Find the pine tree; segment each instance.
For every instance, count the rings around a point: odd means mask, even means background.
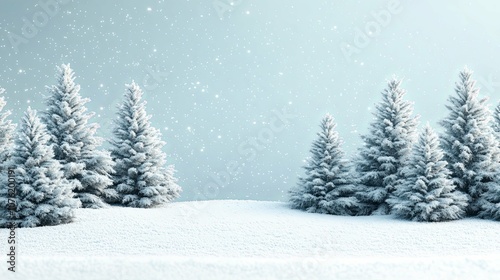
[[[64,178],[60,163],[54,159],[53,151],[49,144],[49,136],[44,125],[40,121],[35,112],[29,108],[22,121],[22,125],[11,158],[8,163],[9,168],[9,176],[14,179],[14,187],[16,191],[15,200],[16,207],[10,211],[9,198],[13,201],[7,187],[0,188],[0,227],[30,227],[55,225],[72,222],[74,216],[74,209],[78,208],[81,204],[79,200],[74,198],[70,183]],[[3,176],[2,186],[8,186],[7,176]]]
[[[344,154],[341,148],[342,142],[339,138],[338,134],[335,130],[336,125],[331,115],[327,114],[322,121],[321,126],[321,130],[318,134],[318,138],[314,142],[310,151],[312,155],[307,166],[304,167],[306,173],[304,177],[300,178],[298,186],[290,191],[290,203],[292,208],[303,210],[310,212],[340,215],[353,215],[357,212],[358,202],[354,195],[354,187],[351,183],[349,168],[344,158]]]
[[[467,214],[476,215],[481,207],[477,201],[490,187],[494,189],[500,180],[500,153],[499,144],[491,126],[491,114],[487,107],[487,98],[482,99],[478,98],[479,90],[475,86],[475,82],[472,78],[472,72],[466,68],[460,74],[460,80],[455,87],[456,95],[449,98],[450,104],[446,106],[450,113],[441,123],[445,130],[441,141],[448,167],[452,173],[451,177],[455,186],[461,191],[469,196]]]
[[[9,120],[7,119],[11,113],[10,111],[3,112],[4,107],[6,104],[3,94],[6,92],[3,88],[0,88],[0,174],[5,174],[4,168],[3,166],[6,161],[8,161],[12,147],[13,141],[13,134],[16,126]]]
[[[496,184],[490,184],[487,191],[479,198],[478,204],[480,208],[478,216],[481,218],[492,219],[500,221],[500,181],[496,180]],[[493,126],[495,132],[500,146],[500,103],[495,109],[494,113]]]
[[[118,203],[123,205],[133,207],[148,208],[166,203],[178,197],[181,190],[173,176],[173,166],[164,168],[166,154],[161,151],[166,142],[161,141],[160,131],[151,126],[150,121],[151,116],[147,115],[145,108],[146,102],[141,101],[143,92],[135,82],[127,86],[127,90],[124,96],[125,99],[118,112],[118,117],[115,123],[114,138],[111,142],[113,159],[116,163],[114,182],[114,186],[120,198]]]
[[[401,82],[400,80],[393,79],[388,83],[388,87],[382,93],[383,101],[376,105],[376,110],[374,114],[375,118],[371,125],[369,134],[362,136],[364,144],[360,151],[359,156],[356,162],[356,170],[358,174],[358,186],[360,190],[355,195],[365,207],[357,214],[389,214],[390,208],[385,201],[395,189],[396,185],[400,184],[401,177],[400,173],[411,152],[411,148],[414,141],[417,123],[417,117],[412,116],[413,109],[411,103],[403,99],[405,92],[400,86]]]
[[[43,116],[43,120],[51,136],[50,142],[53,146],[56,159],[62,164],[65,176],[74,185],[74,191],[82,203],[84,208],[101,208],[106,206],[101,199],[116,196],[115,192],[109,188],[112,184],[113,162],[109,152],[98,149],[102,142],[101,138],[95,136],[98,125],[94,123],[89,123],[89,119],[95,114],[87,112],[85,105],[89,100],[80,96],[80,85],[75,84],[74,73],[69,64],[58,67],[57,85],[50,87],[50,95],[46,101],[48,109]]]
[[[437,135],[428,124],[420,135],[418,143],[414,146],[412,156],[403,172],[405,176],[401,183],[387,201],[391,207],[393,213],[400,217],[414,221],[429,222],[436,222],[454,220],[459,219],[464,217],[467,204],[467,196],[456,189],[449,177],[451,173],[447,168],[447,162],[443,160],[443,152],[439,146],[439,140]]]
[[[167,166],[165,170],[164,176],[165,181],[168,182],[170,193],[171,198],[169,201],[174,199],[178,197],[182,189],[178,184],[177,185],[178,180],[175,176],[175,166],[171,164]]]
[[[498,104],[493,114],[494,118],[493,119],[493,126],[494,130],[497,134],[499,140],[500,142],[500,104]]]
[[[498,180],[495,184],[490,184],[487,191],[478,199],[478,203],[479,209],[478,217],[486,219],[492,219],[500,221],[500,185]]]

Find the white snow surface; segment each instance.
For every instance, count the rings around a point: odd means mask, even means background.
[[[401,220],[389,216],[347,217],[307,213],[290,209],[285,203],[254,201],[226,201],[173,202],[163,208],[143,209],[113,207],[105,209],[77,209],[77,221],[65,225],[17,230],[17,264],[15,273],[7,271],[7,229],[0,230],[2,260],[0,270],[0,279],[52,280],[57,279],[160,279],[164,280],[177,279],[420,279],[500,279],[500,222],[476,219],[469,219],[439,223],[421,223]]]

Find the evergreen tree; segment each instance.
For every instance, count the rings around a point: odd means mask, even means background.
[[[482,194],[490,188],[495,189],[500,181],[500,151],[498,142],[491,126],[491,114],[486,105],[487,99],[479,99],[478,95],[479,91],[475,86],[475,82],[472,78],[472,72],[466,68],[460,74],[460,80],[455,87],[456,95],[449,98],[450,104],[446,106],[450,113],[441,123],[445,130],[441,141],[448,167],[452,173],[451,177],[457,189],[469,195],[469,206],[467,210],[469,215],[476,215],[480,208],[478,201]]]
[[[141,101],[143,93],[137,84],[133,83],[127,86],[124,101],[120,107],[114,130],[114,138],[111,142],[113,159],[116,163],[114,182],[114,186],[119,196],[118,203],[126,206],[146,208],[153,207],[170,201],[178,197],[181,190],[173,176],[173,166],[164,168],[166,154],[161,151],[166,142],[161,141],[160,131],[151,126],[150,121],[151,116],[147,115],[145,108],[146,102]]]
[[[465,210],[467,206],[467,196],[456,189],[449,177],[451,173],[447,168],[447,162],[443,160],[443,152],[439,146],[439,140],[437,135],[428,124],[422,132],[417,143],[414,147],[412,156],[403,172],[404,178],[391,197],[387,200],[392,209],[392,212],[398,216],[409,220],[427,222],[436,222],[460,219],[465,216]]]
[[[496,184],[490,184],[487,191],[479,198],[478,205],[480,206],[479,213],[479,217],[483,218],[492,219],[500,221],[500,181],[496,181]],[[497,140],[500,141],[500,103],[495,109],[494,114],[493,127],[495,132],[497,136]]]
[[[79,200],[74,198],[71,185],[63,176],[60,163],[54,159],[53,151],[49,144],[49,136],[44,125],[40,121],[35,112],[29,108],[22,121],[22,125],[11,158],[8,163],[9,168],[9,177],[13,178],[15,182],[14,186],[16,193],[14,200],[7,188],[3,187],[0,190],[0,227],[30,227],[56,225],[71,222],[74,217],[74,209],[78,208],[81,204]],[[2,181],[3,186],[8,186],[7,176],[3,176]],[[16,207],[11,209],[13,199]]]
[[[338,134],[335,130],[336,125],[331,115],[327,114],[322,121],[321,126],[321,130],[318,134],[318,138],[314,142],[310,151],[312,155],[307,166],[304,167],[306,173],[304,177],[300,178],[298,186],[290,191],[290,203],[292,208],[303,210],[310,212],[331,214],[338,215],[353,215],[357,212],[358,202],[354,195],[354,186],[352,185],[348,166],[344,158],[344,154],[341,148],[342,142],[339,138]]]
[[[74,185],[74,191],[82,203],[84,208],[101,208],[105,206],[101,199],[116,196],[115,192],[109,188],[112,184],[113,162],[109,152],[98,149],[102,142],[101,138],[95,136],[98,125],[94,123],[89,123],[89,119],[95,114],[88,113],[85,105],[89,100],[80,96],[80,85],[75,84],[74,72],[69,65],[63,65],[58,69],[57,84],[50,88],[50,95],[46,101],[48,108],[43,116],[43,120],[51,136],[50,142],[53,146],[56,159],[62,164],[65,176]]]
[[[375,118],[371,125],[369,134],[362,136],[364,144],[360,151],[356,164],[356,170],[358,174],[358,182],[360,190],[356,193],[356,197],[363,203],[364,207],[359,214],[389,214],[390,208],[385,201],[395,189],[400,182],[401,177],[400,173],[411,152],[411,148],[414,141],[417,123],[417,117],[412,116],[413,109],[411,103],[403,99],[405,92],[400,86],[401,81],[394,79],[388,82],[388,87],[382,93],[383,100],[377,106],[374,114]]]
[[[13,134],[16,126],[9,120],[7,120],[8,116],[12,113],[9,111],[2,112],[6,103],[3,95],[6,91],[2,88],[0,88],[0,174],[5,174],[3,165],[9,158],[13,142]]]
[[[500,142],[500,104],[498,104],[493,114],[494,118],[493,119],[493,126],[494,130],[497,134],[499,140]]]
[[[490,184],[487,191],[483,194],[481,196],[478,200],[479,212],[478,217],[486,219],[492,219],[500,221],[500,184],[498,180],[495,184]]]
[[[166,169],[164,174],[165,178],[165,181],[168,182],[170,190],[170,194],[172,198],[169,200],[172,200],[178,197],[182,189],[178,184],[177,185],[178,180],[175,176],[175,171],[176,173],[175,166],[173,165],[168,165]]]

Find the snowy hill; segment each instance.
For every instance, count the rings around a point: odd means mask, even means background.
[[[289,209],[286,204],[277,202],[237,201],[174,202],[164,208],[147,209],[113,208],[97,210],[77,209],[77,221],[68,225],[18,230],[18,270],[15,274],[7,271],[5,261],[0,273],[0,279],[245,279],[473,279],[497,279],[500,272],[500,222],[472,219],[441,223],[420,223],[398,220],[391,216],[347,217],[311,214]],[[0,237],[6,249],[7,231],[2,228]]]

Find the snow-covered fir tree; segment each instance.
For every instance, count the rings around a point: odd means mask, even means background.
[[[332,116],[327,114],[321,122],[321,130],[318,134],[317,138],[313,143],[311,150],[311,157],[308,163],[304,168],[306,176],[299,178],[299,185],[290,191],[290,203],[292,208],[304,210],[309,212],[339,215],[353,215],[357,213],[358,202],[354,195],[354,187],[350,173],[349,166],[344,158],[344,154],[341,148],[342,143],[335,129],[336,125]]]
[[[94,114],[88,113],[85,104],[90,100],[80,95],[80,86],[75,83],[74,73],[69,64],[58,67],[57,84],[49,88],[50,94],[46,101],[48,108],[42,118],[51,136],[50,142],[53,146],[56,159],[63,165],[65,176],[74,186],[74,191],[82,203],[83,208],[101,208],[105,206],[102,198],[115,197],[116,193],[110,188],[112,184],[113,162],[109,152],[98,149],[103,140],[95,135],[98,125],[89,121]]]
[[[179,196],[180,192],[181,192],[182,188],[177,184],[178,180],[175,176],[175,171],[176,173],[175,166],[171,164],[166,167],[164,175],[165,177],[165,181],[168,182],[169,182],[169,188],[172,189],[170,192],[171,193],[175,192],[176,194],[171,198],[173,199]]]
[[[466,195],[456,189],[453,183],[449,178],[450,172],[447,168],[447,162],[443,160],[443,152],[440,147],[438,136],[428,124],[423,130],[418,140],[413,149],[413,153],[405,168],[402,173],[404,177],[401,184],[396,189],[387,201],[391,207],[392,212],[398,216],[409,220],[425,222],[438,222],[443,221],[456,220],[464,217],[468,199]]]
[[[15,126],[11,121],[7,119],[11,113],[10,111],[5,111],[3,110],[6,104],[6,102],[3,95],[6,91],[2,88],[0,88],[0,174],[5,174],[4,168],[3,166],[5,162],[9,159],[10,152],[12,148],[13,141],[13,137]]]
[[[497,180],[495,185],[494,183],[489,184],[488,189],[485,193],[480,196],[478,203],[479,207],[479,217],[488,219],[492,219],[500,221],[500,181]],[[498,104],[494,111],[493,126],[494,130],[496,133],[499,144],[500,146],[500,104]]]
[[[404,166],[406,161],[411,153],[411,148],[415,140],[415,136],[417,123],[417,117],[412,116],[413,108],[411,103],[404,100],[405,90],[402,89],[400,80],[393,79],[389,81],[388,86],[382,93],[383,100],[375,106],[374,119],[370,127],[369,134],[362,136],[364,144],[360,151],[355,165],[358,176],[357,182],[359,189],[356,196],[364,206],[359,214],[363,215],[376,214],[389,214],[390,208],[385,201],[395,189],[401,178],[400,172]]]
[[[500,142],[500,104],[498,104],[493,114],[494,118],[493,119],[493,127],[495,132],[496,132]]]
[[[49,142],[49,136],[44,125],[40,121],[35,112],[29,109],[22,120],[21,128],[10,159],[7,164],[9,168],[9,175],[2,178],[2,186],[8,186],[7,178],[11,177],[14,181],[15,196],[15,210],[10,212],[12,197],[8,187],[0,187],[0,227],[9,227],[13,224],[17,227],[30,227],[56,225],[71,222],[74,217],[74,210],[82,205],[79,200],[73,197],[72,186],[63,176],[62,167],[58,161],[54,159],[54,154]]]
[[[445,154],[444,158],[448,163],[448,167],[452,173],[450,177],[459,190],[469,195],[468,215],[476,215],[481,208],[477,200],[490,188],[495,189],[500,181],[500,153],[499,144],[492,127],[491,113],[487,107],[487,99],[478,97],[479,89],[475,87],[475,82],[472,78],[472,72],[466,68],[459,74],[460,80],[455,87],[456,95],[449,98],[448,115],[440,124],[445,128],[441,143]]]
[[[165,153],[161,151],[165,143],[161,139],[160,131],[151,126],[150,120],[151,116],[147,115],[145,108],[146,102],[141,101],[143,93],[139,86],[134,81],[131,85],[127,85],[124,101],[120,107],[113,132],[114,137],[111,141],[112,147],[112,157],[116,164],[115,169],[114,186],[119,196],[118,204],[133,207],[149,208],[169,202],[179,196],[181,189],[173,176],[173,166],[165,167]]]
[[[478,210],[479,212],[478,217],[486,219],[492,219],[500,221],[500,181],[498,181],[494,184],[490,184],[487,191],[481,195],[481,196],[478,200]]]

